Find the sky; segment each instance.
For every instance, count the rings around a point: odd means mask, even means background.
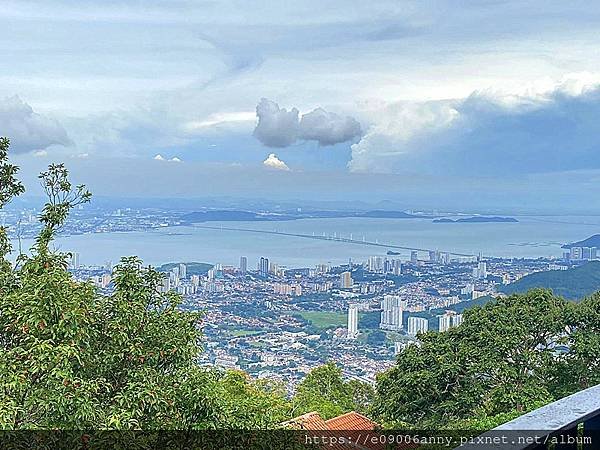
[[[87,183],[97,195],[136,197],[187,197],[220,196],[377,201],[391,200],[408,208],[428,207],[461,210],[538,210],[600,213],[597,185],[600,180],[600,33],[600,4],[587,1],[467,0],[425,1],[329,1],[55,0],[3,0],[0,14],[0,133],[12,140],[12,153],[31,192],[36,193],[36,172],[52,161],[66,162],[76,180]]]

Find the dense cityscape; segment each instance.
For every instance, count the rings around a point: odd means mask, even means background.
[[[282,380],[291,394],[296,384],[313,368],[330,360],[340,364],[346,377],[374,383],[375,375],[394,365],[395,355],[414,342],[416,334],[432,330],[442,332],[461,323],[463,310],[504,294],[504,287],[531,273],[565,269],[596,257],[596,248],[573,247],[561,258],[513,259],[474,257],[455,257],[440,251],[410,252],[410,258],[402,259],[393,251],[340,265],[319,264],[314,267],[285,267],[266,255],[255,262],[240,254],[238,265],[225,265],[218,262],[167,262],[158,268],[164,275],[162,291],[174,290],[183,297],[182,309],[203,311],[204,350],[199,364],[242,369],[256,377]],[[180,214],[167,211],[144,211],[124,209],[107,211],[76,211],[73,219],[63,233],[101,233],[115,231],[134,231],[178,225]],[[99,265],[81,265],[79,252],[73,252],[70,268],[78,280],[90,281],[105,293],[111,292],[113,263],[109,262]],[[13,237],[34,234],[38,227],[36,210],[4,212],[3,222],[8,225]]]

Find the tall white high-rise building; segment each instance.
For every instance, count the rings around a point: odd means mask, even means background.
[[[170,291],[171,288],[170,277],[167,277],[163,278],[162,288],[162,292],[166,292]]]
[[[407,331],[409,335],[415,336],[419,333],[424,333],[428,331],[428,321],[426,318],[416,317],[408,317]]]
[[[463,321],[463,315],[461,314],[457,314],[453,316],[452,322],[452,326],[454,326],[455,327],[460,325]]]
[[[397,355],[401,353],[404,349],[405,347],[405,343],[401,342],[394,342],[394,354]]]
[[[358,334],[358,305],[349,305],[348,314],[348,326],[347,335],[348,339],[355,339]]]
[[[411,257],[410,259],[411,263],[416,264],[418,261],[418,255],[417,251],[411,251]]]
[[[247,270],[247,257],[243,256],[241,256],[240,259],[240,271],[242,274],[246,274]]]
[[[401,275],[402,273],[402,265],[401,260],[397,259],[391,261],[391,272],[395,275]]]
[[[402,309],[403,303],[400,298],[401,297],[390,295],[385,295],[381,303],[381,310],[382,308],[380,325],[380,329],[399,330],[402,328],[403,311]]]
[[[452,325],[452,316],[448,314],[443,314],[445,315],[438,316],[438,328],[439,332],[444,332],[448,330]]]
[[[187,267],[184,263],[180,263],[179,266],[179,276],[182,280],[183,279],[187,278]]]
[[[73,269],[78,269],[80,265],[80,254],[76,252],[72,252],[71,254],[70,261],[70,267]]]
[[[268,258],[261,257],[259,263],[259,271],[260,275],[267,275],[269,272],[270,267]]]
[[[315,272],[316,270],[316,274],[325,274],[329,272],[330,270],[330,266],[327,264],[318,264],[316,267]]]
[[[446,311],[445,315],[438,316],[438,328],[440,332],[447,331],[449,328],[459,326],[463,321],[463,315],[457,313],[453,311]]]
[[[101,287],[104,288],[108,287],[112,280],[112,276],[110,274],[106,274],[106,273],[102,275],[101,280]]]
[[[487,265],[485,261],[480,261],[477,267],[473,269],[473,277],[477,279],[486,279],[487,277]]]
[[[384,268],[384,258],[380,256],[371,256],[368,261],[368,270],[371,272],[382,272]]]

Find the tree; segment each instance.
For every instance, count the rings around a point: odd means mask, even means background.
[[[235,426],[239,429],[268,429],[290,419],[291,405],[286,396],[285,387],[279,382],[267,379],[253,379],[243,371],[229,371],[221,380],[219,387],[218,397],[224,399],[226,415],[235,419]]]
[[[426,427],[441,427],[469,420],[482,420],[504,414],[521,414],[573,391],[571,386],[565,390],[557,389],[558,384],[556,367],[564,362],[565,354],[558,351],[556,346],[563,341],[573,326],[573,318],[569,319],[573,306],[548,291],[538,289],[522,295],[513,295],[466,311],[464,321],[460,326],[443,333],[430,332],[419,336],[419,344],[410,346],[398,356],[397,365],[377,378],[377,393],[373,411],[381,421],[390,426],[406,423]]]
[[[19,170],[17,166],[13,165],[8,162],[8,153],[10,142],[7,138],[0,137],[0,210],[15,197],[23,193],[25,189],[16,177]],[[0,225],[0,294],[4,293],[6,288],[12,283],[12,273],[10,269],[10,263],[6,260],[6,256],[11,252],[12,248],[8,235],[6,227]]]
[[[302,381],[298,386],[296,393],[293,399],[293,415],[299,415],[313,411],[317,411],[325,420],[351,411],[365,412],[369,405],[373,395],[373,390],[370,385],[355,380],[351,381],[345,381],[341,370],[333,361],[312,370]]]
[[[567,310],[567,331],[557,343],[564,349],[560,358],[552,368],[552,389],[560,396],[564,396],[600,383],[600,293],[596,293],[578,303],[569,303]]]
[[[53,251],[50,244],[67,219],[71,209],[90,200],[91,195],[84,186],[72,186],[64,165],[52,165],[39,176],[48,198],[40,217],[43,227],[29,255],[18,255],[15,268],[7,261],[10,244],[5,228],[0,230],[0,426],[4,429],[139,429],[145,430],[225,428],[250,429],[273,427],[288,417],[289,405],[281,389],[251,380],[242,375],[204,369],[197,365],[197,357],[201,349],[200,314],[180,310],[180,295],[158,291],[163,276],[134,257],[123,258],[114,273],[114,293],[101,296],[92,285],[75,281],[67,269],[68,254]],[[1,139],[0,144],[0,206],[4,206],[24,189],[16,179],[17,168],[7,162],[8,140]]]

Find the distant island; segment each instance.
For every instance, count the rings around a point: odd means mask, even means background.
[[[562,248],[567,249],[569,249],[573,247],[600,247],[600,234],[597,234],[581,241],[571,243],[563,245]]]
[[[555,294],[570,300],[578,301],[592,294],[600,289],[600,262],[592,261],[583,265],[567,270],[557,270],[535,273],[528,275],[513,283],[500,287],[499,290],[507,294],[522,293],[534,288],[547,288],[552,290]]]
[[[434,219],[432,223],[518,223],[517,219],[510,217],[486,216],[475,216],[471,217],[461,218],[456,219],[444,218]]]
[[[391,218],[395,219],[414,218],[420,218],[424,217],[410,214],[400,211],[373,210],[375,211],[370,211],[362,213],[357,213],[352,216],[356,217],[377,218]]]
[[[415,215],[400,211],[376,210],[363,212],[349,211],[295,211],[282,213],[262,212],[256,212],[240,210],[210,210],[189,213],[182,216],[180,220],[184,223],[199,223],[219,221],[244,221],[248,222],[255,221],[286,221],[304,219],[331,218],[371,218],[394,219],[407,219],[424,218],[429,219],[433,216]]]

